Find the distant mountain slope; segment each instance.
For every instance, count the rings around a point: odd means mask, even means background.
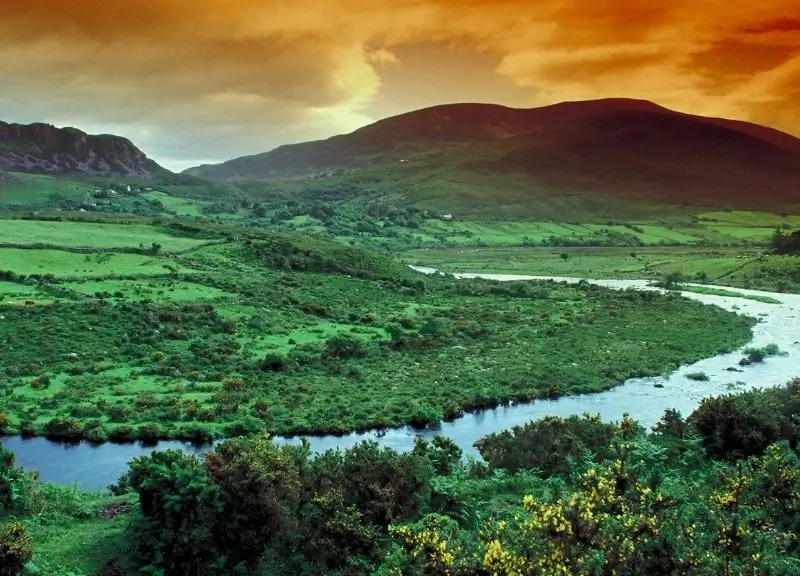
[[[0,121],[0,171],[95,176],[118,176],[148,179],[168,172],[148,157],[129,140],[118,136],[108,135],[89,135],[75,128],[60,129],[48,124],[38,123],[28,125],[10,124]]]
[[[460,192],[486,204],[522,204],[526,193],[540,200],[546,194],[631,198],[653,202],[764,208],[800,206],[800,139],[772,129],[744,122],[690,115],[672,111],[644,100],[608,99],[582,102],[568,102],[536,109],[514,109],[488,104],[464,104],[437,106],[389,118],[350,133],[320,141],[282,146],[270,152],[188,170],[190,174],[213,180],[259,180],[274,181],[345,174],[357,182],[360,176],[381,180],[383,188],[408,189],[425,187],[425,198],[434,202],[437,194],[457,203]]]

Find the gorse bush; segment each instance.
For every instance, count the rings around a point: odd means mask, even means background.
[[[476,448],[492,468],[498,468],[513,473],[523,470],[536,470],[546,477],[563,474],[571,468],[571,460],[580,458],[587,452],[592,453],[597,461],[608,459],[616,453],[610,445],[611,439],[620,432],[617,424],[601,421],[599,416],[582,415],[565,418],[548,416],[536,421],[481,438],[476,444]]]
[[[797,418],[800,413],[800,380],[794,380],[784,387],[704,399],[688,419],[688,423],[699,433],[710,458],[732,460],[763,454],[767,447],[773,443],[782,440],[789,442],[794,449],[800,440],[800,425]]]
[[[26,565],[33,556],[33,540],[26,530],[24,526],[18,522],[13,522],[6,525],[0,525],[0,576],[18,576],[23,574]]]
[[[201,460],[172,450],[134,459],[130,471],[116,490],[130,486],[139,496],[141,516],[133,523],[136,563],[167,574],[210,574],[253,573],[266,556],[273,558],[276,571],[287,574],[363,574],[378,561],[387,541],[387,526],[420,516],[430,498],[430,480],[436,467],[452,467],[455,453],[449,444],[438,442],[431,448],[421,442],[412,453],[402,454],[366,442],[344,452],[327,452],[312,459],[307,445],[278,447],[265,435],[226,441]]]
[[[30,509],[34,482],[30,474],[15,466],[15,454],[7,449],[0,442],[0,518],[6,515],[23,513]]]
[[[745,359],[744,359],[746,363],[758,363],[762,362],[768,357],[781,355],[782,353],[779,347],[775,344],[770,344],[761,348],[755,347],[749,347],[744,349]]]
[[[593,417],[547,418],[515,429],[512,433],[490,436],[478,443],[494,462],[461,461],[460,449],[448,439],[419,440],[404,454],[366,441],[346,450],[312,455],[308,444],[279,445],[262,435],[228,440],[200,458],[175,451],[156,452],[133,460],[128,473],[114,488],[114,501],[101,509],[125,515],[118,522],[98,518],[98,497],[62,487],[37,485],[33,506],[17,507],[20,524],[0,530],[0,553],[15,576],[31,558],[31,539],[53,527],[73,533],[86,573],[111,574],[286,576],[299,574],[349,576],[412,574],[466,576],[489,574],[671,576],[761,575],[796,576],[800,567],[800,461],[797,453],[799,402],[798,381],[781,388],[706,400],[687,421],[670,409],[650,434],[628,417],[614,424]],[[49,555],[60,549],[49,537],[41,541],[42,572],[51,573]],[[111,548],[90,538],[98,529],[115,530]],[[19,473],[6,456],[3,474]]]

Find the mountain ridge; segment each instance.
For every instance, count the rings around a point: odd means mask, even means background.
[[[706,124],[732,129],[749,134],[771,144],[800,154],[800,139],[776,129],[739,120],[702,116],[675,111],[646,100],[622,98],[608,98],[588,101],[570,101],[534,108],[514,108],[496,104],[476,103],[442,104],[404,113],[383,119],[345,134],[335,135],[329,138],[279,146],[266,152],[247,155],[216,164],[206,164],[186,169],[184,173],[201,175],[204,169],[211,169],[234,163],[240,164],[246,160],[262,160],[273,154],[281,154],[307,146],[337,143],[349,137],[358,137],[377,132],[386,127],[396,128],[402,121],[414,118],[417,122],[404,128],[423,126],[428,130],[432,127],[440,127],[434,122],[431,126],[431,120],[452,119],[452,114],[456,115],[456,120],[468,122],[470,114],[474,118],[478,112],[492,112],[504,114],[502,120],[529,115],[550,115],[549,121],[583,121],[594,115],[620,110],[629,111],[640,111],[691,118]],[[497,117],[489,119],[497,125]],[[534,122],[542,120],[535,118]]]
[[[170,172],[150,158],[127,138],[109,134],[92,135],[72,127],[59,128],[47,123],[18,124],[0,121],[0,171],[63,175],[114,176],[147,179]]]
[[[456,104],[435,106],[384,119],[352,132],[322,140],[281,146],[268,152],[229,160],[220,164],[188,169],[185,173],[217,181],[256,180],[270,182],[315,178],[344,173],[356,181],[360,176],[383,180],[384,187],[402,190],[425,185],[430,193],[457,198],[458,188],[478,183],[489,201],[502,204],[509,200],[508,179],[515,179],[514,202],[520,202],[526,191],[624,197],[658,202],[747,207],[763,204],[767,208],[800,205],[800,139],[773,129],[745,122],[678,113],[647,100],[618,99],[566,102],[529,110],[489,104]]]

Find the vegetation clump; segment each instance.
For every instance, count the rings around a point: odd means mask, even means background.
[[[349,449],[312,455],[308,445],[279,445],[263,434],[225,441],[202,458],[176,451],[158,451],[135,459],[109,495],[93,495],[33,481],[6,459],[0,474],[22,506],[0,512],[0,552],[6,574],[111,573],[126,576],[142,573],[215,575],[236,573],[244,576],[408,574],[458,575],[483,574],[628,574],[632,576],[705,576],[709,574],[796,574],[800,545],[796,537],[800,507],[800,461],[797,453],[800,380],[784,387],[706,399],[688,419],[669,409],[650,433],[626,415],[620,422],[604,422],[595,416],[549,417],[482,440],[477,445],[488,461],[462,460],[460,449],[447,438],[419,439],[406,454],[365,441]]]
[[[740,365],[749,365],[755,363],[760,363],[764,362],[766,358],[783,354],[779,347],[775,344],[770,344],[763,347],[749,347],[744,349],[744,358],[740,361]]]

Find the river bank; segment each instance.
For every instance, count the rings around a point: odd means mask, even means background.
[[[646,426],[654,424],[667,408],[676,408],[687,416],[704,397],[759,387],[779,386],[800,375],[800,296],[740,289],[741,293],[773,297],[779,304],[760,302],[736,297],[682,292],[685,297],[757,318],[750,346],[760,347],[776,343],[786,355],[772,357],[761,363],[740,368],[741,351],[715,356],[683,367],[668,376],[632,379],[612,389],[600,393],[513,404],[466,414],[454,420],[423,429],[407,427],[337,436],[318,436],[309,438],[312,449],[318,452],[333,448],[346,448],[366,439],[375,439],[383,445],[399,450],[410,450],[416,436],[429,438],[439,434],[453,439],[467,455],[478,456],[473,444],[479,438],[547,415],[566,416],[583,412],[598,413],[606,420],[617,420],[626,412]],[[115,481],[126,469],[130,459],[150,452],[155,448],[138,443],[93,445],[87,442],[68,444],[53,442],[43,438],[8,437],[3,440],[6,446],[17,454],[17,463],[25,468],[39,470],[42,480],[69,484],[76,483],[80,489],[100,489]],[[586,279],[515,275],[462,273],[454,276],[461,278],[478,277],[501,281],[548,279],[577,284]],[[643,280],[587,280],[594,284],[616,289],[659,290]],[[180,442],[161,442],[156,446],[160,450],[172,448],[201,453],[211,446],[194,446]],[[705,373],[708,381],[698,381],[686,375]],[[437,272],[432,268],[413,267],[417,271],[429,274]],[[298,443],[300,438],[278,438],[279,442]]]

